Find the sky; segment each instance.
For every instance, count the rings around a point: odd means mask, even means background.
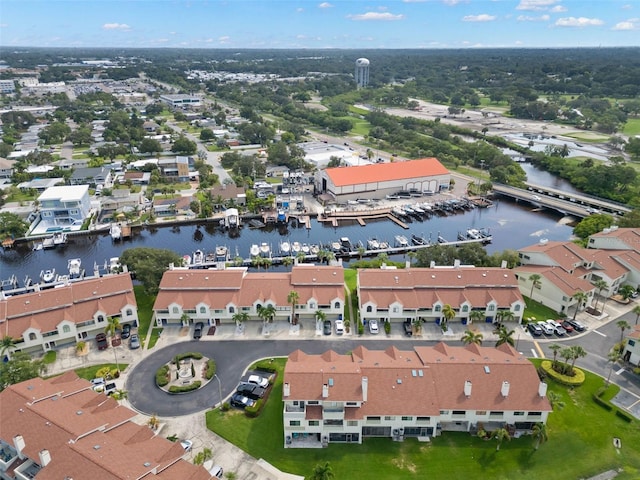
[[[640,45],[640,0],[391,0],[381,1],[359,0],[40,0],[3,0],[0,4],[0,49],[13,46],[66,47],[99,47],[267,49],[305,48],[314,49],[334,48],[353,49],[418,48],[510,48],[612,47]]]

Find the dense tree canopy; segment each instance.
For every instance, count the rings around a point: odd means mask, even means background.
[[[140,247],[125,250],[120,257],[120,261],[122,265],[126,265],[131,272],[135,275],[136,280],[140,281],[143,285],[146,293],[152,295],[157,293],[163,273],[168,269],[170,264],[180,265],[182,261],[181,257],[172,250]]]
[[[29,223],[27,222],[17,215],[9,212],[2,212],[0,215],[0,240],[7,238],[19,238],[24,237],[29,228]]]
[[[34,378],[46,372],[46,366],[42,359],[32,359],[27,353],[21,352],[15,352],[5,361],[0,361],[0,392],[11,385],[16,384],[29,379]]]

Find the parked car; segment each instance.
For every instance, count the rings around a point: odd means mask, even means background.
[[[268,387],[269,383],[269,379],[261,376],[259,375],[254,374],[249,376],[247,382],[253,384],[254,384],[266,389]]]
[[[371,334],[378,334],[379,332],[379,326],[377,320],[373,319],[374,320],[369,320],[369,330]]]
[[[131,325],[129,324],[124,324],[122,328],[121,337],[123,339],[128,339],[131,333]]]
[[[554,328],[544,321],[538,321],[537,323],[540,327],[545,335],[553,335],[555,332],[555,328]]]
[[[256,400],[264,397],[265,392],[266,392],[265,388],[253,383],[241,382],[236,388],[236,392],[237,392],[249,398]]]
[[[341,320],[336,320],[334,324],[335,332],[338,335],[342,335],[344,332],[344,322]]]
[[[406,336],[412,336],[413,330],[412,325],[410,321],[405,321],[403,324],[403,328]]]
[[[197,322],[194,329],[193,337],[195,340],[199,340],[202,336],[203,331],[204,327],[204,323],[202,322]]]
[[[185,439],[186,440],[181,440],[180,443],[184,450],[186,452],[190,451],[192,447],[193,443],[191,440]]]
[[[129,341],[129,345],[130,349],[136,349],[140,348],[140,343],[139,339],[138,334],[131,334]]]
[[[578,332],[582,332],[586,330],[586,326],[583,325],[583,324],[576,320],[566,320],[572,327],[573,325],[574,330]]]
[[[235,407],[243,409],[247,407],[251,407],[255,405],[255,401],[245,396],[240,393],[236,392],[232,396],[230,400],[230,404]]]
[[[574,331],[574,328],[569,321],[565,319],[566,320],[557,320],[558,324],[560,325],[569,333]]]
[[[323,331],[324,335],[331,335],[332,331],[332,324],[331,320],[325,320],[323,324]]]
[[[531,335],[536,336],[540,336],[544,333],[542,329],[538,324],[534,323],[528,323],[527,325],[527,329],[530,333]]]
[[[565,329],[556,321],[551,319],[547,319],[546,322],[557,336],[563,336],[567,333]]]
[[[108,348],[108,343],[107,338],[105,333],[98,333],[95,338],[97,343],[98,349],[99,350],[103,350]]]
[[[211,459],[203,464],[209,474],[210,475],[214,478],[218,479],[222,479],[223,477],[224,471],[221,465],[216,465],[208,466],[212,463]]]
[[[116,389],[116,384],[112,382],[113,383],[108,383],[104,384],[104,388],[103,391],[106,395],[110,395],[115,392],[116,392],[117,388]]]

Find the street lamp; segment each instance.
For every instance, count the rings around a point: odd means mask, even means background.
[[[219,393],[220,402],[219,400],[220,406],[222,406],[222,398],[223,400],[221,389],[221,382],[217,374],[214,374],[214,378],[218,381]]]

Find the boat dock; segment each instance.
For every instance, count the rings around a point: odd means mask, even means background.
[[[363,227],[367,225],[367,220],[382,219],[387,219],[392,221],[404,229],[410,228],[403,221],[392,214],[392,209],[388,208],[380,208],[382,209],[368,210],[340,211],[326,211],[317,217],[319,222],[330,222],[333,227],[338,227],[340,221],[354,221]]]

